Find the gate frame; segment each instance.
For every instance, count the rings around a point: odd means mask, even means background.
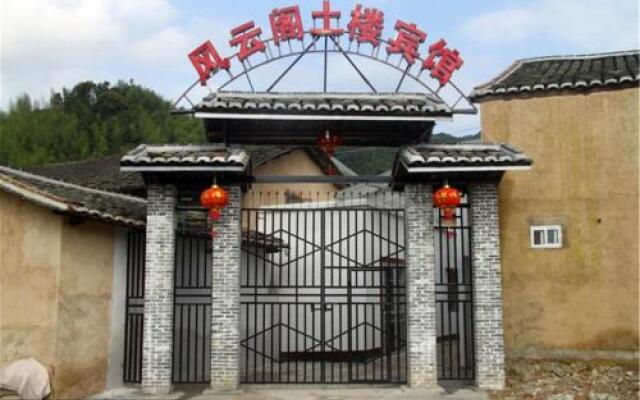
[[[298,206],[285,206],[277,204],[266,205],[263,207],[242,207],[242,216],[243,220],[248,215],[248,221],[254,220],[257,225],[261,213],[266,214],[270,212],[273,218],[278,212],[282,218],[282,213],[288,213],[287,219],[287,223],[284,227],[280,227],[273,232],[286,231],[287,238],[295,237],[297,245],[300,239],[306,244],[302,255],[296,254],[296,259],[305,258],[316,253],[320,252],[320,261],[316,265],[315,258],[311,264],[314,273],[320,271],[320,286],[317,294],[311,294],[312,297],[319,297],[319,303],[322,310],[322,304],[331,305],[331,310],[337,305],[345,305],[341,303],[325,303],[328,290],[338,289],[342,289],[346,290],[347,304],[347,315],[351,315],[353,305],[364,304],[365,314],[367,314],[367,305],[372,305],[373,309],[372,314],[374,324],[377,319],[373,314],[379,315],[380,332],[378,335],[380,339],[380,348],[385,347],[385,340],[387,333],[384,326],[388,325],[388,319],[384,310],[388,300],[388,296],[383,297],[382,293],[384,289],[383,284],[387,271],[383,265],[383,259],[390,257],[406,254],[406,212],[405,208],[377,207],[368,204],[364,207],[359,207],[339,204],[331,201],[323,206],[314,206],[309,203],[302,203]],[[388,217],[385,217],[388,222],[391,217],[391,213],[395,213],[395,219],[402,219],[403,232],[398,231],[400,225],[396,221],[396,237],[392,239],[389,235],[386,236],[379,232],[372,234],[379,237],[377,243],[372,236],[371,243],[374,246],[383,240],[393,244],[395,249],[394,252],[386,255],[379,254],[378,259],[372,259],[369,264],[373,265],[377,262],[379,270],[375,271],[365,271],[368,272],[377,273],[378,282],[378,286],[372,283],[371,289],[378,289],[379,293],[372,295],[380,300],[376,303],[363,303],[353,302],[353,296],[360,297],[372,297],[366,294],[356,295],[352,295],[351,276],[353,272],[358,272],[358,267],[349,265],[346,266],[347,276],[346,286],[342,286],[342,275],[340,271],[339,280],[341,286],[337,288],[332,286],[327,289],[325,275],[328,267],[333,267],[326,262],[327,251],[335,255],[341,251],[330,250],[335,245],[351,238],[356,237],[362,233],[366,235],[370,230],[374,229],[374,222],[382,222],[378,217],[374,219],[374,215],[381,212],[385,212],[389,213]],[[402,384],[407,382],[407,370],[406,337],[404,343],[400,348],[404,348],[404,366],[401,365],[399,357],[396,373],[397,379],[393,379],[390,373],[391,368],[391,359],[384,360],[385,354],[381,354],[376,360],[382,360],[379,371],[380,379],[376,378],[376,369],[374,364],[373,372],[369,370],[372,374],[372,379],[368,379],[368,369],[365,366],[365,379],[358,379],[354,380],[352,370],[351,362],[349,362],[347,379],[344,382],[341,375],[336,382],[332,364],[330,380],[326,374],[326,367],[330,360],[311,360],[313,368],[319,362],[321,374],[318,380],[315,376],[315,370],[311,381],[306,379],[307,363],[308,360],[304,361],[305,381],[299,381],[295,372],[296,379],[293,383],[290,379],[290,374],[286,374],[288,380],[284,381],[279,367],[277,381],[269,380],[264,380],[258,381],[256,378],[256,371],[254,370],[253,379],[249,378],[248,362],[245,362],[245,369],[241,371],[241,383],[255,384],[286,383],[297,384],[295,383],[310,384],[330,384],[369,383],[385,383]],[[296,293],[309,287],[305,281],[303,286],[300,286],[297,278],[300,266],[295,264],[297,268],[295,275],[296,282],[294,286],[287,285],[283,286],[267,286],[265,280],[263,288],[257,286],[258,280],[255,278],[256,285],[250,285],[248,280],[246,281],[247,287],[241,281],[241,297],[253,297],[252,301],[241,301],[241,306],[249,312],[250,304],[253,304],[255,309],[254,313],[258,311],[258,305],[263,303],[257,300],[261,295],[263,297],[267,295],[258,293],[258,289],[266,289],[270,288],[281,289],[296,289]],[[340,232],[334,235],[336,213],[344,213],[342,212],[353,213],[366,213],[362,217],[363,226],[351,231],[348,225],[349,220],[344,221],[347,229],[346,236],[343,236],[342,227],[342,215],[339,215],[340,221]],[[305,214],[304,227],[305,235],[302,240],[298,228],[292,235],[290,214],[295,212],[296,218],[296,227],[299,228],[299,219],[301,212]],[[249,357],[250,347],[242,343],[268,330],[264,325],[263,329],[250,335],[249,332],[245,332],[246,337],[241,337],[240,342],[243,347],[246,357]],[[324,348],[328,342],[324,339],[328,329],[321,329],[328,327],[326,315],[320,316],[320,331],[321,337],[319,341]],[[349,258],[346,263],[351,264],[351,258],[357,258],[357,255],[354,257],[350,250],[350,239],[347,243],[347,257],[341,253],[336,256],[340,259]],[[401,286],[402,292],[401,296],[394,292],[394,295],[404,299],[404,313],[406,316],[406,282]],[[349,325],[347,330],[348,334],[348,352],[354,351],[351,343],[352,337],[353,326]],[[308,222],[311,222],[313,233],[313,237],[309,240],[306,235]],[[331,229],[330,235],[333,239],[330,244],[326,242],[327,229]],[[295,296],[295,304],[306,304],[304,303],[299,303],[298,295],[287,294],[284,296]],[[243,249],[247,256],[258,255],[247,250]],[[263,229],[268,230],[265,225],[267,217],[265,214],[264,218]],[[311,252],[307,248],[308,244],[313,240]],[[315,275],[312,284],[315,289],[317,279]],[[332,336],[332,338],[343,336],[345,333],[341,331],[337,336]],[[316,213],[320,213],[319,218],[320,222],[316,225],[316,221],[317,217]],[[319,238],[316,237],[316,228],[320,229]],[[275,362],[269,361],[269,367],[273,368]],[[307,220],[307,213],[311,213],[311,221]],[[248,257],[246,263],[247,268],[251,268]],[[370,221],[372,226],[367,227],[366,220]],[[273,220],[271,223],[273,229],[275,229],[275,224]],[[379,312],[375,312],[376,304],[379,308]],[[296,321],[299,312],[296,307]],[[327,217],[331,218],[331,222],[327,223]],[[253,293],[245,292],[253,288]],[[253,326],[254,331],[258,331],[258,327]],[[333,317],[330,326],[334,327]],[[350,324],[354,322],[347,316]],[[307,268],[306,259],[303,268]],[[399,317],[402,313],[397,313],[395,317]],[[358,264],[358,260],[355,259],[352,261]],[[372,279],[374,283],[376,279],[374,275]],[[321,239],[319,245],[316,239]],[[363,252],[363,258],[368,255]],[[266,259],[263,263],[266,269]],[[261,353],[254,349],[257,355]],[[337,333],[332,330],[331,335]],[[387,193],[383,193],[382,196],[387,196]],[[271,265],[270,268],[275,268],[275,265]],[[287,307],[287,316],[290,311]],[[266,354],[261,356],[266,359]],[[355,221],[350,221],[357,223],[357,216]],[[404,242],[398,242],[402,238]],[[318,265],[318,271],[314,268]],[[305,270],[305,278],[308,271]],[[298,368],[297,362],[294,368]],[[387,230],[392,228],[388,225]],[[339,325],[342,326],[342,319]],[[342,266],[338,270],[342,271]],[[390,356],[387,351],[386,356]],[[340,371],[342,371],[342,366],[340,366]],[[272,377],[273,372],[269,373]],[[385,378],[385,369],[387,374]],[[248,242],[250,238],[246,238]],[[324,311],[328,311],[325,307]]]

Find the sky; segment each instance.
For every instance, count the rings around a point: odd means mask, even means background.
[[[186,55],[205,40],[211,40],[223,56],[234,53],[228,44],[231,28],[251,20],[263,29],[263,38],[271,37],[268,16],[273,8],[299,4],[306,27],[311,25],[311,11],[322,9],[322,0],[221,1],[214,0],[0,0],[0,108],[6,110],[17,95],[26,93],[36,100],[46,101],[51,92],[84,80],[104,81],[131,80],[155,91],[169,100],[174,100],[198,78]],[[356,3],[382,10],[385,14],[384,38],[395,37],[393,26],[398,19],[414,23],[429,35],[421,50],[441,38],[445,38],[450,46],[460,51],[464,64],[452,80],[466,93],[497,75],[517,59],[539,56],[577,54],[635,49],[640,48],[638,26],[638,0],[457,0],[453,1],[409,0],[333,0],[330,7],[342,11],[342,26]],[[297,65],[276,90],[315,90],[321,82],[322,67],[320,61],[311,59]],[[330,61],[330,89],[361,90],[359,79],[343,60]],[[377,87],[392,88],[399,78],[398,72],[358,58],[357,63]],[[477,133],[480,125],[478,116],[457,116],[454,121],[439,123],[437,130],[462,135]],[[275,63],[262,71],[254,71],[257,86],[276,76],[286,65]]]

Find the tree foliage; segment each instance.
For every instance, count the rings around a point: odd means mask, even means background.
[[[97,83],[88,81],[79,83],[70,89],[65,88],[60,92],[53,92],[46,104],[41,105],[31,100],[28,95],[21,95],[11,104],[8,111],[0,111],[0,164],[18,166],[79,160],[123,153],[142,143],[197,143],[205,140],[202,122],[188,116],[170,115],[170,103],[152,91],[130,82],[119,81],[115,86],[107,82]]]

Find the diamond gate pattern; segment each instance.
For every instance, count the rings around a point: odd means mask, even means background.
[[[381,382],[406,383],[406,355],[404,209],[382,209],[364,206],[360,208],[243,208],[243,257],[241,279],[241,383],[334,383]]]

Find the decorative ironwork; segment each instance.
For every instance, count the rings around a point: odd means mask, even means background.
[[[251,242],[250,236],[261,234],[284,245],[277,251],[266,252],[257,247],[243,246],[243,262],[241,283],[241,383],[349,383],[360,382],[383,383],[402,383],[406,381],[406,315],[404,271],[404,210],[400,208],[381,208],[364,205],[360,207],[316,207],[297,204],[291,206],[243,209],[244,242]]]
[[[328,78],[328,56],[333,54],[342,55],[373,94],[378,92],[372,82],[355,62],[354,57],[383,64],[401,73],[395,91],[399,93],[407,77],[412,80],[427,94],[441,100],[450,106],[455,114],[477,114],[477,109],[462,90],[449,78],[453,70],[459,67],[462,63],[457,52],[445,49],[446,42],[440,42],[423,57],[413,51],[408,60],[403,52],[381,54],[380,50],[383,46],[388,49],[398,48],[398,39],[377,38],[377,45],[362,43],[357,40],[349,40],[348,30],[345,35],[314,35],[311,29],[303,32],[302,38],[283,39],[279,36],[260,41],[265,48],[253,55],[253,62],[238,51],[226,59],[222,59],[216,52],[217,60],[213,56],[205,59],[213,75],[208,81],[201,76],[181,94],[173,104],[174,112],[190,112],[195,106],[191,96],[198,98],[210,93],[214,93],[228,88],[240,79],[246,79],[252,92],[257,92],[250,75],[255,71],[275,61],[294,58],[265,90],[270,93],[303,57],[315,54],[323,54],[323,91],[327,92]],[[200,83],[206,91],[194,94]],[[190,59],[202,59],[203,56],[191,53]],[[221,71],[225,71],[226,79],[218,79],[221,75]],[[231,59],[237,60],[232,65],[228,64]],[[212,84],[212,80],[218,80],[217,85]],[[429,77],[429,70],[435,78]],[[342,41],[346,35],[346,45]]]

